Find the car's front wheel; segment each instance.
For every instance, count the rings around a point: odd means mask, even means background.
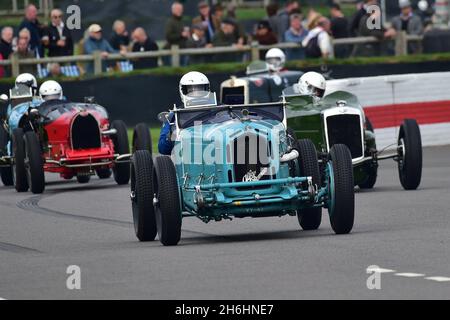
[[[304,177],[311,177],[313,186],[316,187],[320,187],[321,183],[317,152],[315,146],[311,140],[308,139],[298,140],[297,146],[299,154],[298,162],[300,175]],[[322,208],[318,207],[319,208],[306,208],[297,210],[297,215],[300,225],[303,230],[315,230],[319,228],[322,220]],[[307,183],[305,183],[304,188],[308,187]]]
[[[135,233],[139,241],[152,241],[155,239],[157,232],[153,199],[154,195],[153,186],[153,165],[152,156],[148,150],[140,150],[133,153],[131,165],[131,180],[130,184],[131,188],[131,196],[132,210]]]
[[[9,135],[4,127],[1,122],[0,125],[0,157],[7,156],[8,154],[7,150],[7,146],[9,141]],[[1,167],[0,170],[1,179],[4,185],[6,186],[10,186],[14,185],[13,174],[11,165],[6,167]]]
[[[89,183],[91,178],[90,175],[82,174],[78,174],[77,177],[77,182],[80,184],[85,184]]]
[[[155,212],[158,234],[160,242],[166,246],[170,246],[177,245],[181,236],[181,231],[182,219],[178,186],[175,168],[171,158],[166,156],[159,156],[155,159],[154,168],[154,176],[153,185],[157,201],[155,201]]]
[[[337,144],[332,147],[330,151],[328,165],[327,163],[328,202],[327,204],[332,228],[336,234],[347,234],[351,232],[354,224],[354,186],[352,160],[351,154],[347,146],[341,144]]]
[[[19,128],[15,128],[12,133],[12,155],[13,159],[12,164],[12,170],[15,188],[17,192],[26,192],[29,188],[25,164],[25,151],[24,134],[23,129]]]
[[[115,153],[120,155],[129,154],[130,152],[128,137],[127,128],[124,122],[120,120],[116,120],[111,123],[111,128],[116,129],[117,133],[113,137],[114,149]],[[118,162],[114,164],[113,170],[114,178],[117,184],[122,185],[128,184],[130,177],[130,162]]]
[[[40,194],[44,192],[45,186],[45,182],[44,165],[41,147],[38,137],[35,132],[31,131],[26,132],[24,137],[26,154],[25,163],[27,177],[29,186],[32,193],[36,194]]]
[[[422,173],[422,145],[420,129],[416,121],[411,119],[406,119],[401,126],[398,141],[398,167],[400,182],[405,190],[416,190],[420,184]]]

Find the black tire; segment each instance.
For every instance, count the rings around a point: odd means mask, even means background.
[[[17,192],[27,192],[29,188],[25,164],[25,152],[24,133],[21,128],[17,128],[13,130],[12,137],[12,150],[13,162],[12,169],[14,181],[14,185]]]
[[[401,184],[405,190],[416,190],[419,186],[421,182],[423,157],[422,150],[422,144],[420,128],[415,120],[410,119],[406,119],[401,126],[398,141],[399,146],[404,146],[404,151],[400,147],[398,164],[399,176]]]
[[[378,169],[378,167],[374,165],[371,165],[366,168],[366,172],[367,176],[364,182],[363,182],[358,185],[360,189],[373,189],[377,181]]]
[[[31,192],[35,194],[42,194],[45,189],[45,183],[44,164],[40,142],[38,137],[36,133],[32,131],[27,131],[24,136],[26,156],[26,160],[25,165],[27,174],[28,184]]]
[[[80,184],[85,184],[89,183],[91,178],[90,175],[77,175],[77,182]]]
[[[133,218],[135,233],[139,241],[154,241],[157,234],[157,230],[153,200],[154,195],[153,188],[153,166],[152,155],[146,150],[139,150],[132,156],[131,169],[131,197]]]
[[[101,179],[108,179],[110,178],[112,174],[112,170],[108,168],[107,168],[96,169],[96,173],[100,180]]]
[[[334,204],[333,209],[329,208],[330,216],[330,221],[332,228],[336,234],[347,234],[351,232],[354,224],[354,213],[355,205],[352,157],[350,152],[347,146],[340,144],[336,144],[331,148],[329,156],[333,172],[334,188]]]
[[[0,124],[0,157],[9,155],[8,154],[7,150],[7,146],[9,141],[9,135],[1,122]],[[7,166],[9,167],[4,167],[0,168],[0,172],[2,183],[6,186],[13,186],[14,184],[12,168],[11,166]]]
[[[133,149],[133,153],[139,150],[148,150],[152,155],[152,143],[150,130],[148,126],[144,123],[140,123],[134,128],[133,139],[133,145],[132,143]]]
[[[307,139],[303,139],[297,141],[297,147],[300,155],[298,161],[300,176],[311,176],[313,185],[319,187],[321,186],[321,182],[317,152],[315,146],[311,140]],[[298,210],[297,213],[298,220],[303,230],[317,230],[320,226],[322,219],[322,208],[311,208]],[[307,183],[305,183],[305,187],[307,187]]]
[[[11,166],[7,167],[4,167],[0,168],[0,173],[2,182],[4,186],[12,186],[14,185],[13,170]]]
[[[155,194],[157,195],[158,202],[155,206],[155,214],[159,239],[164,246],[170,246],[177,245],[181,236],[182,217],[181,212],[178,186],[175,168],[171,158],[166,156],[159,156],[155,159],[154,168],[153,185]]]
[[[127,128],[124,122],[120,120],[116,120],[112,122],[111,127],[117,130],[117,134],[113,136],[114,147],[115,153],[121,155],[130,153],[129,141],[128,140]],[[117,184],[122,185],[128,184],[130,177],[130,162],[125,162],[123,163],[116,163],[113,168],[114,178]]]

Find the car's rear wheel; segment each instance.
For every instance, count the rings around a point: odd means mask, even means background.
[[[120,120],[112,121],[111,128],[116,129],[117,133],[113,137],[114,147],[115,153],[120,155],[129,154],[130,152],[127,130],[127,128],[124,122]],[[128,184],[130,177],[130,162],[124,162],[122,163],[115,163],[113,170],[114,178],[117,184],[121,185]]]
[[[148,150],[152,155],[152,145],[151,134],[148,126],[144,123],[140,123],[134,128],[133,139],[133,153],[139,150]]]
[[[15,188],[17,192],[26,192],[29,188],[25,164],[25,152],[24,133],[21,128],[17,128],[13,130],[12,137],[12,156],[13,158],[12,169],[14,184]]]
[[[4,127],[1,122],[0,125],[0,157],[7,156],[8,154],[7,150],[7,146],[9,141],[9,135]],[[2,167],[0,168],[0,172],[2,183],[6,186],[10,186],[14,185],[12,169],[10,165],[6,167]],[[9,165],[6,163],[2,164],[5,165]]]
[[[360,189],[371,189],[375,186],[377,179],[378,171],[378,167],[375,165],[371,164],[366,167],[365,171],[366,177],[364,181],[358,185]]]
[[[91,177],[90,175],[82,174],[77,174],[77,182],[81,184],[86,184],[90,182]]]
[[[153,185],[157,200],[155,204],[155,212],[158,234],[160,242],[166,246],[170,246],[177,245],[181,236],[182,217],[181,212],[178,186],[175,168],[171,158],[166,156],[159,156],[155,159],[154,168],[154,176]]]
[[[25,161],[25,165],[28,183],[31,192],[35,194],[40,194],[44,192],[45,188],[45,183],[44,164],[40,142],[36,133],[32,131],[27,131],[24,136],[26,154]]]
[[[100,180],[101,179],[109,179],[111,177],[112,173],[111,169],[107,168],[96,169],[96,173]]]
[[[422,152],[422,143],[420,129],[416,121],[411,119],[406,119],[401,126],[398,141],[398,170],[401,184],[405,190],[413,190],[417,189],[421,182],[423,157]]]
[[[308,139],[303,139],[297,141],[297,146],[299,153],[299,158],[298,160],[300,175],[304,177],[312,177],[312,183],[314,187],[320,187],[321,184],[319,166],[316,148],[312,141]],[[297,215],[300,225],[303,230],[315,230],[319,228],[322,220],[322,208],[309,208],[297,210]],[[304,187],[306,188],[309,186],[305,182]]]
[[[352,160],[351,154],[347,146],[340,144],[336,144],[330,149],[329,160],[327,165],[328,177],[328,209],[330,217],[330,221],[332,228],[336,234],[347,234],[351,232],[354,222],[354,186]]]
[[[138,150],[133,154],[131,165],[131,197],[133,218],[135,233],[139,241],[152,241],[156,238],[157,230],[153,200],[154,195],[153,186],[153,166],[152,155],[146,150]]]

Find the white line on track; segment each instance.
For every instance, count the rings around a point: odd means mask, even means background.
[[[395,275],[397,276],[411,278],[421,277],[425,277],[425,274],[415,273],[396,273]]]
[[[438,282],[450,282],[450,277],[444,277],[437,276],[433,277],[428,277],[424,279]]]
[[[396,271],[394,270],[381,268],[379,267],[368,267],[367,270],[367,272],[374,273],[392,273]]]
[[[378,274],[387,273],[394,273],[394,276],[409,278],[423,278],[426,280],[438,282],[450,282],[450,277],[436,276],[426,276],[428,275],[422,273],[404,272],[398,272],[394,270],[390,269],[382,268],[375,265],[367,267],[367,272],[370,273],[380,273]]]

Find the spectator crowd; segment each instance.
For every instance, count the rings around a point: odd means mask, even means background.
[[[399,31],[404,31],[408,34],[421,35],[426,28],[431,14],[428,9],[422,10],[425,1],[419,1],[419,11],[415,12],[409,0],[399,0],[400,14],[391,20],[388,28],[370,29],[370,20],[381,18],[379,10],[369,10],[372,5],[378,5],[378,0],[365,0],[358,3],[356,13],[351,17],[346,17],[338,3],[332,3],[327,17],[311,9],[305,14],[298,1],[288,0],[280,7],[277,2],[270,3],[266,8],[267,17],[256,24],[251,32],[246,32],[243,23],[236,18],[236,8],[231,2],[226,5],[218,4],[211,7],[207,1],[198,2],[198,15],[191,19],[185,19],[183,3],[175,2],[171,5],[171,14],[165,25],[164,44],[161,49],[168,49],[175,45],[181,48],[239,47],[256,42],[261,45],[275,45],[282,42],[297,43],[298,47],[285,50],[288,61],[309,58],[345,58],[351,55],[378,55],[392,51],[392,44],[388,40],[394,39]],[[71,31],[65,25],[63,12],[57,8],[51,11],[49,25],[43,25],[38,19],[38,11],[36,5],[30,4],[25,8],[24,17],[16,36],[12,27],[4,26],[1,31],[0,48],[0,60],[6,60],[14,56],[18,59],[69,56],[73,55],[75,46]],[[130,33],[124,21],[118,20],[113,23],[111,38],[105,39],[101,25],[93,24],[88,27],[77,54],[91,54],[97,50],[104,59],[114,53],[159,51],[158,45],[143,28],[138,27]],[[92,62],[82,67],[72,64],[51,63],[45,66],[27,64],[20,67],[20,71],[46,76],[77,75],[84,72],[92,74],[94,67]],[[112,69],[127,70],[155,68],[162,63],[171,64],[169,57],[159,60],[153,57],[112,62],[104,60],[102,67],[104,71]],[[181,57],[181,64],[185,65],[219,61],[243,61],[242,53],[233,53],[211,55],[201,54]],[[383,41],[355,46],[345,45],[333,45],[332,39],[346,38],[357,36],[374,36]],[[416,44],[410,43],[407,50],[411,53],[417,53],[421,48]],[[10,69],[0,67],[0,77],[10,75]],[[266,52],[260,51],[261,59]]]

